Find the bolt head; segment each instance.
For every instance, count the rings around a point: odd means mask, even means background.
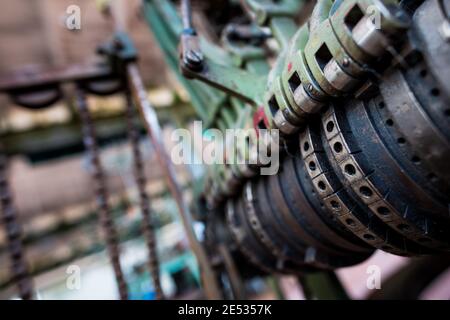
[[[350,66],[350,62],[349,58],[344,58],[343,62],[343,66],[345,67],[349,67]]]
[[[195,65],[200,65],[203,61],[203,56],[201,53],[194,50],[189,50],[186,55],[186,58],[189,63]]]

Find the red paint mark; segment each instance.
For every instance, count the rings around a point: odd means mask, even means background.
[[[288,71],[289,73],[292,69],[292,67],[293,65],[291,61],[288,65]]]
[[[259,138],[259,131],[261,122],[263,122],[265,127],[267,128],[269,127],[269,123],[264,111],[264,107],[260,106],[258,109],[254,114],[253,119],[253,125],[257,135]]]

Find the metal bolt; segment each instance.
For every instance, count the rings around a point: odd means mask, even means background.
[[[202,53],[199,52],[194,50],[189,50],[186,54],[186,62],[191,65],[194,66],[199,66],[201,65],[203,61],[203,57]]]

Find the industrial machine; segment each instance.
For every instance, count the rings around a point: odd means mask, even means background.
[[[213,3],[181,1],[179,11],[171,1],[149,0],[144,2],[145,16],[170,64],[189,93],[199,116],[207,126],[221,130],[250,128],[248,135],[238,143],[223,146],[225,163],[210,166],[202,194],[210,253],[218,252],[221,245],[232,249],[232,253],[266,273],[301,274],[350,266],[366,260],[376,249],[403,256],[449,254],[449,230],[449,109],[449,1],[423,1],[333,0],[303,1],[292,0],[266,1],[218,1]],[[271,165],[260,155],[280,153],[279,172],[264,176],[262,169]]]
[[[148,101],[136,65],[137,53],[125,32],[119,30],[112,41],[99,50],[105,58],[105,66],[43,76],[32,83],[19,79],[0,85],[0,90],[9,94],[17,104],[30,108],[44,108],[60,99],[59,84],[69,82],[76,83],[78,107],[83,123],[84,141],[94,168],[99,214],[107,235],[108,248],[123,300],[128,296],[120,265],[117,238],[109,212],[107,197],[93,126],[84,96],[85,92],[100,95],[123,92],[128,109],[127,117],[143,211],[147,217],[144,229],[149,249],[149,264],[158,297],[162,298],[148,199],[146,195],[133,106],[138,108],[177,206],[191,246],[199,264],[206,297],[245,299],[245,282],[255,277],[279,274],[297,276],[308,298],[347,298],[333,271],[363,262],[377,250],[408,257],[426,256],[437,265],[424,283],[448,268],[450,244],[450,124],[450,0],[241,0],[199,1],[143,0],[142,13],[178,81],[188,93],[192,104],[205,129],[214,129],[224,135],[230,129],[239,134],[219,145],[221,161],[205,166],[205,175],[195,183],[195,196],[190,207],[185,200],[167,152],[164,148],[156,114]],[[23,298],[32,298],[32,290],[21,251],[20,234],[3,169],[0,189],[3,216],[8,233],[14,272]],[[204,224],[204,240],[199,241],[193,227],[194,219]],[[6,168],[6,157],[1,157],[1,169]],[[404,281],[395,285],[405,288],[409,288]],[[414,272],[423,272],[423,265]]]

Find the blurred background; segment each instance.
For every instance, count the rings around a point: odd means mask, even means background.
[[[40,111],[32,111],[16,106],[4,95],[0,95],[0,130],[2,145],[12,157],[8,174],[23,231],[27,260],[34,278],[34,284],[40,299],[118,299],[113,271],[108,260],[98,222],[90,174],[92,169],[84,154],[80,120],[70,99]],[[0,21],[0,79],[12,78],[17,71],[34,73],[58,67],[94,63],[98,58],[95,53],[97,46],[110,38],[113,32],[113,24],[99,10],[99,0],[1,0]],[[145,267],[147,252],[140,228],[141,218],[137,192],[133,177],[131,152],[126,133],[126,124],[123,117],[125,108],[122,98],[113,96],[106,98],[89,97],[89,104],[95,120],[110,194],[110,201],[121,240],[121,260],[132,299],[154,299],[154,290]],[[151,146],[143,134],[141,144],[148,182],[146,188],[149,194],[157,228],[157,243],[161,266],[162,287],[168,298],[201,298],[199,270],[195,257],[190,250],[176,207],[164,183]],[[165,66],[164,59],[140,13],[141,0],[128,0],[121,15],[139,51],[139,66],[148,90],[148,97],[156,108],[164,130],[166,147],[170,147],[170,135],[173,129],[181,126],[190,127],[190,123],[195,117],[187,96]],[[362,265],[338,271],[338,275],[352,298],[361,299],[377,292],[367,287],[368,267],[374,265],[380,268],[382,279],[386,279],[400,271],[410,260],[379,252]],[[303,295],[294,277],[281,277],[274,282],[258,278],[250,284],[254,298],[275,298],[302,299]],[[12,282],[4,229],[0,227],[0,300],[18,297]],[[423,298],[450,298],[450,275],[447,271],[424,292]],[[201,174],[202,167],[180,167],[176,170],[187,198],[191,199],[192,177]],[[81,30],[68,30],[65,24],[66,10],[71,4],[81,7]],[[67,281],[74,266],[80,269],[81,287],[73,289],[67,287]],[[72,88],[64,88],[69,98]]]

